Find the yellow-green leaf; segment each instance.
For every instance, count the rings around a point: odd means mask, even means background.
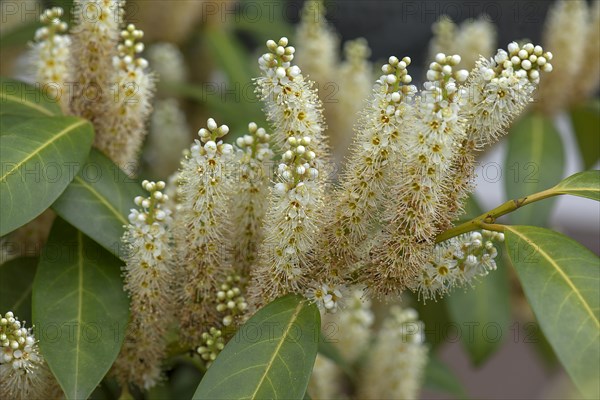
[[[0,312],[13,311],[15,315],[19,316],[20,320],[30,322],[31,320],[31,296],[33,281],[39,259],[32,257],[19,257],[0,265],[0,308]]]
[[[563,177],[564,165],[563,145],[559,134],[551,120],[542,115],[533,113],[523,117],[512,127],[508,140],[508,151],[505,166],[505,183],[507,198],[512,199],[520,198],[529,194],[538,192],[551,186]],[[546,224],[554,203],[554,199],[550,199],[533,207],[524,207],[511,214],[511,221],[515,221],[515,223],[540,226]]]
[[[575,134],[583,160],[585,169],[589,169],[597,162],[600,157],[600,135],[598,132],[600,129],[600,100],[596,99],[595,101],[575,107],[571,110],[571,120]]]
[[[28,117],[46,117],[58,115],[63,115],[57,100],[50,97],[35,87],[20,81],[4,77],[0,77],[0,115],[18,115]]]
[[[562,181],[553,188],[554,191],[561,194],[568,194],[600,201],[600,170],[593,170],[577,173],[567,178]]]
[[[124,232],[124,226],[128,224],[127,216],[134,205],[134,198],[141,193],[140,185],[128,176],[98,150],[92,149],[88,159],[81,169],[79,173],[53,205],[52,207],[60,216],[115,255],[122,256],[121,238]]]
[[[506,226],[506,246],[528,299],[544,332],[562,364],[578,388],[586,397],[596,399],[600,398],[600,390],[598,378],[600,374],[600,324],[599,320],[600,306],[600,259],[588,249],[575,241],[559,233],[539,227],[521,226]]]
[[[86,399],[105,376],[120,351],[128,321],[128,299],[123,289],[121,270],[122,262],[62,219],[57,218],[50,233],[47,245],[43,251],[33,285],[33,318],[36,328],[36,337],[51,370],[61,386],[67,399]]]
[[[194,395],[193,399],[300,399],[304,397],[317,352],[320,330],[320,317],[317,307],[299,296],[289,295],[278,299],[261,309],[240,328],[208,370]]]
[[[58,197],[73,179],[88,156],[93,140],[93,127],[87,120],[74,117],[47,117],[33,119],[11,126],[0,134],[0,201],[2,205],[0,213],[0,237],[28,222],[46,210]]]

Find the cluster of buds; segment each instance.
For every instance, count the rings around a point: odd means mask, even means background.
[[[202,344],[198,347],[197,347],[196,351],[200,356],[205,363],[206,367],[208,368],[216,358],[225,346],[225,342],[222,335],[222,331],[212,326],[208,332],[203,332],[200,337]]]
[[[30,328],[26,328],[10,310],[0,320],[0,397],[7,399],[25,400],[43,398],[59,398],[62,394],[45,361],[39,351],[37,342]]]
[[[150,193],[150,197],[137,196],[134,200],[135,205],[141,208],[141,210],[136,209],[132,209],[129,218],[130,223],[139,225],[140,223],[151,224],[155,221],[164,222],[170,214],[170,210],[163,210],[160,205],[167,203],[169,199],[168,195],[163,194],[162,190],[164,190],[166,185],[164,181],[152,182],[145,179],[142,183],[143,188]]]
[[[278,42],[272,40],[268,40],[266,45],[270,52],[263,55],[259,58],[259,67],[270,75],[275,77],[283,83],[298,76],[301,72],[299,66],[291,66],[291,62],[294,58],[295,48],[292,46],[288,46],[288,40],[286,37],[282,37]]]
[[[491,80],[501,74],[502,70],[508,70],[511,68],[517,71],[523,70],[516,76],[523,77],[526,75],[533,84],[538,84],[540,76],[539,71],[547,72],[551,72],[553,68],[549,62],[553,57],[552,52],[545,52],[541,46],[535,46],[530,42],[521,47],[515,42],[508,44],[508,52],[501,50],[495,55],[494,60],[498,65],[495,69],[489,69],[484,72],[484,76],[487,80]]]
[[[68,24],[60,19],[64,13],[63,9],[60,7],[54,7],[46,10],[40,15],[40,22],[45,25],[37,30],[35,34],[35,40],[38,41],[52,39],[55,33],[66,33],[68,29]]]
[[[221,285],[216,295],[217,300],[217,304],[216,308],[218,312],[225,315],[222,319],[223,326],[227,327],[232,325],[237,317],[243,314],[247,310],[248,305],[242,293],[241,286],[241,278],[237,275],[229,275],[226,280],[226,282]]]
[[[121,32],[121,42],[117,48],[119,55],[125,64],[130,65],[134,63],[139,67],[143,69],[147,68],[148,64],[146,59],[136,56],[144,51],[144,44],[140,41],[144,35],[143,31],[136,28],[134,24],[128,24],[127,28]]]
[[[468,79],[469,73],[465,70],[456,70],[455,67],[460,64],[462,58],[458,55],[446,55],[443,53],[437,53],[435,60],[431,63],[427,72],[427,77],[428,81],[424,83],[424,89],[423,96],[428,104],[437,111],[435,108],[444,108],[444,101],[450,104],[459,102],[465,91],[458,88],[457,83],[463,83]],[[459,113],[457,108],[454,112]]]
[[[27,370],[35,367],[37,363],[41,362],[41,357],[38,353],[35,339],[30,329],[25,328],[12,312],[8,311],[0,321],[0,344],[3,348],[0,360],[2,364],[11,362],[14,369],[22,369]]]
[[[292,137],[288,138],[287,142],[290,148],[282,156],[282,162],[278,168],[278,173],[283,182],[280,182],[275,185],[275,192],[280,195],[284,195],[294,188],[299,192],[303,192],[301,188],[304,184],[303,182],[307,180],[313,181],[317,179],[319,175],[318,171],[314,166],[315,152],[310,149],[311,138],[306,136],[299,139]]]
[[[236,143],[237,147],[252,158],[261,162],[270,160],[273,154],[269,146],[270,136],[263,127],[258,127],[256,123],[252,122],[248,126],[249,134],[244,135],[236,139]]]
[[[407,95],[415,92],[414,86],[408,85],[412,82],[412,78],[408,73],[407,67],[411,64],[411,57],[405,57],[401,60],[394,56],[388,58],[388,63],[384,64],[381,69],[384,75],[383,74],[380,78],[381,83],[385,84],[387,89],[387,93],[391,94],[390,100],[394,103],[399,103],[402,99],[402,95]]]
[[[233,155],[233,148],[231,144],[223,143],[222,138],[229,133],[229,127],[225,125],[218,126],[213,118],[209,118],[207,122],[207,128],[201,128],[198,132],[201,141],[196,140],[191,149],[192,153],[196,153],[201,156],[205,156],[210,159],[214,158],[217,154],[225,156],[229,156]]]

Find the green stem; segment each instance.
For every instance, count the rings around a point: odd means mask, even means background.
[[[476,230],[483,229],[504,232],[504,226],[495,223],[496,219],[500,217],[516,210],[524,206],[547,198],[562,194],[555,191],[556,189],[552,188],[521,198],[508,201],[498,207],[471,220],[450,229],[442,233],[436,237],[436,243],[442,242],[458,235]]]

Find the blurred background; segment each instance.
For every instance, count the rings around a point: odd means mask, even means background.
[[[391,55],[412,57],[410,69],[415,84],[420,86],[434,49],[457,53],[473,51],[469,46],[489,52],[488,57],[514,40],[540,43],[555,55],[555,72],[542,78],[550,81],[523,118],[536,114],[545,121],[543,136],[529,136],[525,125],[516,122],[507,138],[483,153],[477,171],[477,191],[467,212],[473,215],[495,207],[508,199],[550,187],[562,178],[584,169],[599,169],[600,119],[596,76],[569,69],[569,65],[600,63],[598,5],[587,1],[583,27],[573,18],[574,27],[561,26],[560,14],[576,12],[550,1],[384,1],[368,0],[326,1],[324,7],[302,18],[304,1],[158,1],[128,1],[126,20],[145,31],[145,56],[158,77],[157,94],[138,176],[150,179],[166,179],[178,169],[179,157],[209,116],[232,127],[231,140],[244,133],[249,120],[266,126],[251,80],[259,74],[257,60],[267,40],[287,36],[293,46],[302,47],[294,38],[323,28],[327,33],[322,42],[332,50],[313,59],[299,57],[294,61],[315,81],[335,135],[334,148],[340,166],[352,136],[351,128],[356,111],[344,108],[350,93],[334,78],[351,60],[352,50],[344,51],[344,43],[363,37],[361,56],[375,82],[380,67]],[[408,296],[405,300],[415,306],[425,324],[428,342],[440,368],[453,372],[461,386],[454,391],[472,398],[495,399],[560,399],[578,397],[537,325],[513,271],[504,257],[497,271],[475,289],[457,295],[459,304],[442,301],[422,305]],[[28,66],[28,48],[39,25],[39,13],[50,5],[70,9],[71,1],[1,1],[0,75],[32,81]],[[573,197],[548,200],[534,212],[524,209],[511,215],[510,223],[543,225],[569,235],[600,255],[600,203]],[[171,386],[156,389],[153,398],[183,398],[198,385],[199,373],[184,363],[171,371]],[[463,320],[460,308],[490,307],[490,296],[496,297],[484,320]],[[426,384],[422,398],[448,398],[448,394]],[[319,63],[331,63],[335,68],[320,77]],[[113,390],[108,385],[96,393],[99,399]],[[591,87],[582,95],[577,88],[589,80]],[[582,50],[576,52],[562,48],[579,43]],[[324,15],[328,23],[307,19]],[[474,20],[482,23],[473,28]]]

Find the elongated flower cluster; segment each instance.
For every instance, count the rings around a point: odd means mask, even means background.
[[[504,134],[511,123],[532,100],[532,96],[540,81],[540,72],[552,72],[552,66],[549,61],[553,58],[552,53],[544,51],[542,47],[528,43],[522,46],[513,41],[508,47],[508,51],[499,50],[494,58],[479,60],[466,85],[469,99],[461,111],[461,115],[466,121],[466,137],[460,142],[453,160],[451,171],[445,179],[446,198],[442,205],[437,223],[439,230],[447,229],[461,213],[464,201],[474,189],[473,184],[475,174],[476,152],[480,151],[487,145],[494,143]]]
[[[169,197],[162,192],[166,183],[144,181],[141,186],[151,194],[146,198],[139,196],[134,201],[138,209],[132,209],[128,219],[130,223],[124,235],[123,241],[127,246],[126,264],[124,268],[125,288],[130,298],[130,320],[124,345],[115,365],[115,374],[124,386],[131,381],[141,388],[148,389],[154,386],[160,378],[162,361],[166,350],[166,333],[174,312],[173,299],[174,266],[172,258],[171,239],[168,230],[172,223],[170,210],[164,206]]]
[[[168,98],[156,101],[150,120],[150,127],[147,144],[144,151],[144,159],[151,172],[158,176],[173,173],[179,166],[182,152],[189,144],[191,131],[186,118],[185,114],[181,109],[176,99]]]
[[[540,86],[537,97],[539,101],[536,105],[546,113],[552,114],[558,111],[566,105],[572,96],[577,80],[582,79],[578,75],[581,66],[588,62],[588,57],[585,53],[588,25],[587,19],[589,11],[585,0],[562,0],[553,4],[549,11],[543,34],[543,45],[556,55],[552,64],[556,71],[556,76],[560,76],[560,79],[552,79],[546,80]],[[587,82],[587,78],[582,78]]]
[[[233,192],[234,152],[232,145],[223,143],[222,138],[230,131],[227,125],[218,126],[214,119],[210,118],[207,123],[207,127],[199,130],[200,140],[196,139],[190,150],[189,155],[183,160],[179,178],[180,207],[175,214],[175,236],[177,247],[178,264],[186,271],[180,275],[180,297],[182,304],[180,318],[182,342],[194,345],[199,343],[203,327],[216,325],[218,318],[212,300],[217,287],[231,271],[231,243],[229,237],[232,228],[228,208],[230,197]]]
[[[263,128],[259,128],[254,122],[248,125],[249,134],[239,137],[236,141],[236,146],[238,150],[240,159],[237,187],[237,194],[233,196],[232,201],[233,234],[232,241],[234,245],[234,262],[236,271],[244,278],[248,278],[251,268],[257,261],[257,250],[264,236],[262,225],[267,205],[265,200],[268,196],[270,177],[270,165],[273,154],[269,144],[270,136]]]
[[[586,99],[594,95],[598,90],[600,86],[600,0],[595,0],[589,10],[587,24],[587,33],[583,41],[585,45],[584,54],[584,61],[581,63],[571,96],[571,102],[576,103]],[[559,52],[555,58],[563,57]],[[567,45],[574,45],[573,40]]]
[[[144,50],[144,44],[138,41],[143,37],[143,32],[135,28],[134,24],[129,24],[126,29],[121,32],[122,41],[118,46],[119,55],[113,58],[113,67],[116,71],[115,92],[111,98],[112,117],[100,122],[102,135],[97,141],[97,146],[108,154],[111,159],[120,166],[136,160],[144,138],[146,134],[145,123],[152,109],[151,101],[154,89],[154,75],[147,72],[148,62],[143,58],[137,56]]]
[[[330,83],[334,82],[337,73],[339,38],[334,30],[329,24],[325,17],[326,9],[323,0],[309,0],[304,3],[301,15],[301,19],[296,33],[297,53],[297,57],[301,61],[303,69],[310,79],[317,83],[321,92]]]
[[[513,42],[508,45],[508,51],[500,49],[492,59],[480,59],[467,85],[469,96],[465,111],[468,122],[468,136],[475,141],[477,146],[482,146],[493,143],[503,134],[508,126],[514,119],[532,99],[532,95],[540,81],[540,72],[550,72],[554,69],[550,62],[553,58],[552,53],[544,51],[541,46],[534,46],[531,42],[521,46]]]
[[[322,166],[329,160],[329,150],[327,141],[323,133],[325,128],[321,102],[318,97],[317,91],[313,88],[314,84],[303,76],[299,66],[290,64],[294,58],[295,48],[288,45],[288,39],[284,37],[277,42],[271,40],[267,41],[267,47],[269,51],[259,58],[259,66],[262,72],[262,76],[256,80],[257,93],[264,104],[264,108],[268,121],[273,125],[272,140],[276,147],[281,150],[286,150],[290,147],[286,142],[287,138],[294,136],[299,139],[305,135],[313,141],[311,145],[318,161]]]
[[[339,67],[339,72],[336,76],[337,81],[322,89],[322,96],[327,96],[325,103],[328,128],[327,132],[330,138],[336,161],[340,165],[346,155],[353,138],[352,132],[358,120],[360,112],[364,107],[366,99],[370,96],[372,89],[372,64],[368,61],[370,50],[365,39],[361,38],[344,43],[344,49],[345,59]]]
[[[233,334],[239,325],[243,320],[248,307],[243,291],[245,287],[244,283],[239,275],[229,275],[220,285],[211,300],[217,314],[219,320],[212,326],[204,331],[200,336],[199,346],[195,349],[208,369],[212,363],[224,347],[225,343]]]
[[[322,325],[326,333],[329,331],[334,333],[329,337],[345,360],[351,363],[356,362],[365,352],[369,346],[372,335],[372,328],[375,318],[371,306],[371,301],[364,295],[364,288],[357,287],[350,290],[345,301],[345,307],[337,313],[333,314],[324,314],[322,321]]]
[[[427,348],[424,344],[423,322],[419,321],[417,312],[412,309],[402,309],[396,306],[390,309],[390,315],[386,318],[362,370],[357,398],[364,399],[417,399],[427,360]]]
[[[0,396],[4,399],[11,399],[22,400],[59,398],[62,393],[57,384],[39,350],[38,345],[30,328],[26,328],[10,310],[0,320],[0,346],[1,350],[0,361]]]
[[[68,111],[69,100],[69,96],[66,84],[72,80],[68,64],[70,53],[71,37],[66,33],[68,29],[66,22],[62,21],[63,9],[59,7],[55,7],[50,9],[45,10],[40,17],[40,21],[45,25],[37,30],[35,34],[35,42],[32,46],[32,53],[33,59],[32,64],[35,68],[35,81],[43,85],[42,88],[49,98],[58,100],[63,111]]]
[[[311,399],[322,400],[341,399],[346,398],[341,390],[342,378],[342,372],[335,362],[320,354],[317,354],[307,389],[307,394],[309,394]]]
[[[147,54],[148,61],[152,66],[154,71],[162,82],[184,82],[187,76],[187,69],[185,63],[184,56],[177,46],[169,42],[160,42],[149,46]]]
[[[68,25],[60,20],[63,12],[59,7],[45,10],[39,19],[47,25],[37,30],[32,52],[32,64],[36,81],[53,98],[59,100],[64,112],[89,119],[95,127],[95,145],[121,167],[129,171],[133,170],[142,143],[146,133],[145,124],[150,114],[154,87],[154,75],[148,72],[148,62],[137,55],[145,48],[139,40],[143,37],[143,32],[130,25],[122,32],[124,0],[77,0],[74,4],[74,16],[75,24],[69,35],[65,34]]]
[[[486,58],[492,56],[495,48],[496,36],[496,31],[494,25],[490,22],[488,17],[482,16],[477,19],[470,19],[463,22],[458,27],[448,16],[443,16],[431,27],[434,34],[429,47],[430,58],[434,58],[437,53],[443,52],[453,54],[457,54],[461,56],[461,61],[457,66],[458,69],[464,69],[471,70],[482,56]]]
[[[436,246],[435,250],[425,264],[413,288],[423,300],[434,299],[441,297],[455,287],[462,287],[473,284],[478,277],[486,276],[489,272],[496,269],[495,259],[498,254],[496,245],[504,241],[504,234],[484,230],[480,232],[475,232],[458,236]]]
[[[317,286],[314,274],[316,267],[311,255],[318,243],[321,228],[324,192],[323,176],[324,161],[328,159],[328,147],[323,137],[323,120],[321,104],[311,83],[305,80],[299,68],[291,63],[295,51],[286,38],[281,38],[278,43],[271,40],[267,42],[268,52],[258,60],[264,76],[257,80],[257,91],[264,103],[267,117],[273,126],[272,140],[283,152],[276,174],[276,184],[270,195],[270,204],[264,224],[266,235],[259,251],[260,259],[254,272],[250,296],[253,304],[262,304],[288,292],[305,293],[313,283]],[[264,276],[271,277],[265,281]]]
[[[465,102],[465,92],[458,85],[466,80],[468,73],[464,70],[455,71],[453,67],[460,63],[460,56],[456,55],[449,56],[439,53],[427,73],[428,80],[416,102],[414,112],[407,125],[412,132],[404,136],[402,143],[405,159],[393,164],[395,181],[388,188],[389,192],[383,215],[383,230],[371,252],[373,256],[372,262],[365,271],[362,280],[378,282],[371,287],[376,293],[385,294],[404,289],[422,266],[427,255],[433,248],[433,240],[437,232],[433,223],[439,218],[439,209],[444,197],[444,178],[449,172],[456,144],[461,142],[465,135],[464,123],[459,117],[460,108]]]
[[[96,130],[96,141],[98,145],[104,134],[102,128],[107,119],[111,120],[115,117],[112,113],[114,109],[111,97],[110,86],[117,82],[117,72],[113,67],[113,58],[118,55],[117,48],[123,16],[122,2],[118,0],[76,0],[74,4],[74,12],[75,24],[72,30],[71,68],[75,86],[71,104],[72,113],[92,121]]]
[[[389,57],[389,63],[382,67],[383,74],[374,86],[372,95],[365,108],[361,113],[354,141],[350,149],[350,154],[347,166],[340,180],[341,186],[336,194],[334,219],[328,225],[327,230],[332,246],[331,264],[335,274],[342,275],[341,269],[350,269],[366,255],[365,246],[377,220],[377,213],[388,186],[394,179],[391,173],[391,164],[400,161],[400,157],[403,123],[412,110],[411,100],[416,88],[409,83],[413,80],[406,70],[411,60],[406,56],[402,61],[395,57]]]

